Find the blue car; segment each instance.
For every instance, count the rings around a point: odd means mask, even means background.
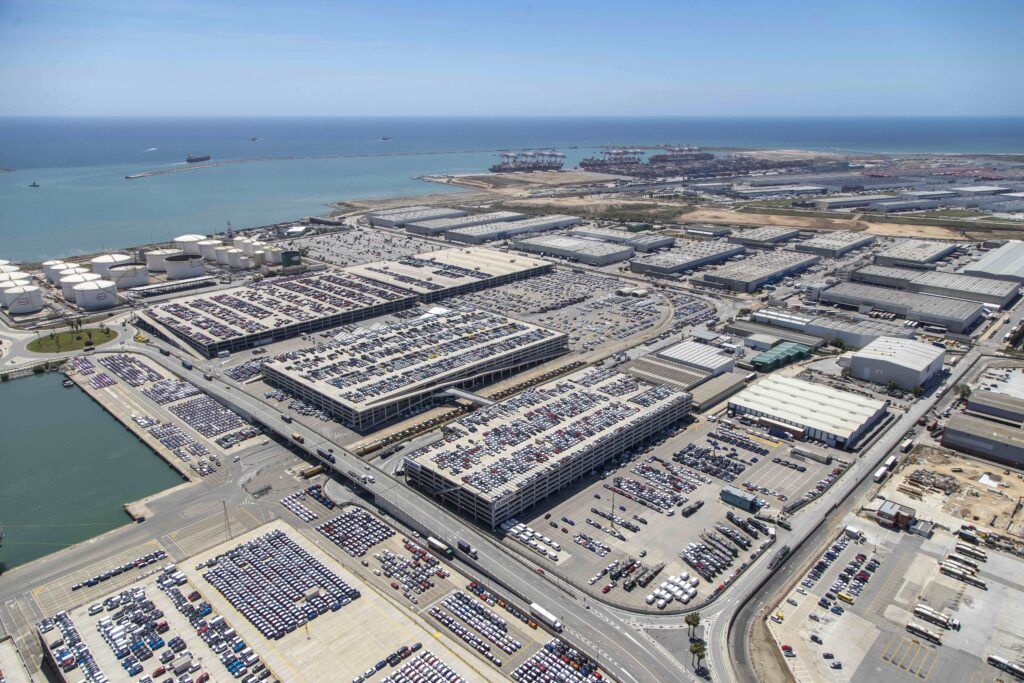
[[[832,607],[830,611],[835,614],[837,615],[841,615],[843,614],[845,610],[840,606],[837,605]]]

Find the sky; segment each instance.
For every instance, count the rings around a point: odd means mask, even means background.
[[[369,1],[321,0],[0,0],[0,116],[582,116],[589,115],[728,116],[1010,116],[1024,114],[1024,14],[1020,0],[948,1],[673,0],[664,2],[587,0]]]

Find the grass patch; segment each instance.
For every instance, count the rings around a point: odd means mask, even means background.
[[[32,352],[41,353],[58,353],[79,350],[90,344],[96,346],[111,341],[117,337],[118,333],[112,329],[106,328],[85,328],[77,332],[64,332],[54,333],[39,337],[28,344],[27,349]]]
[[[975,210],[967,209],[954,209],[950,208],[930,211],[918,215],[918,217],[929,218],[979,218],[989,215]]]

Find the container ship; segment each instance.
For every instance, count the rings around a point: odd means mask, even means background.
[[[188,154],[186,158],[186,163],[196,163],[208,161],[212,160],[212,156],[208,154],[204,155],[196,155]]]
[[[508,151],[500,153],[501,162],[490,167],[490,173],[503,173],[537,171],[557,171],[562,169],[564,162],[564,154],[551,150],[544,150],[538,151],[527,150],[515,152]]]

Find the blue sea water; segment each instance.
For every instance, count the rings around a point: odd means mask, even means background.
[[[236,227],[260,225],[325,212],[325,204],[335,200],[402,196],[459,190],[414,179],[426,173],[464,173],[485,171],[500,149],[553,147],[565,152],[570,167],[602,145],[647,145],[667,143],[760,148],[790,148],[837,151],[1024,153],[1024,117],[1001,118],[509,118],[357,118],[241,119],[161,118],[128,119],[0,118],[0,166],[16,169],[0,175],[0,259],[40,260],[168,239],[183,232],[208,233],[223,230],[228,220]],[[286,156],[353,155],[345,158],[280,160],[223,166],[125,181],[124,175],[182,164],[186,154],[211,154],[215,160]]]

